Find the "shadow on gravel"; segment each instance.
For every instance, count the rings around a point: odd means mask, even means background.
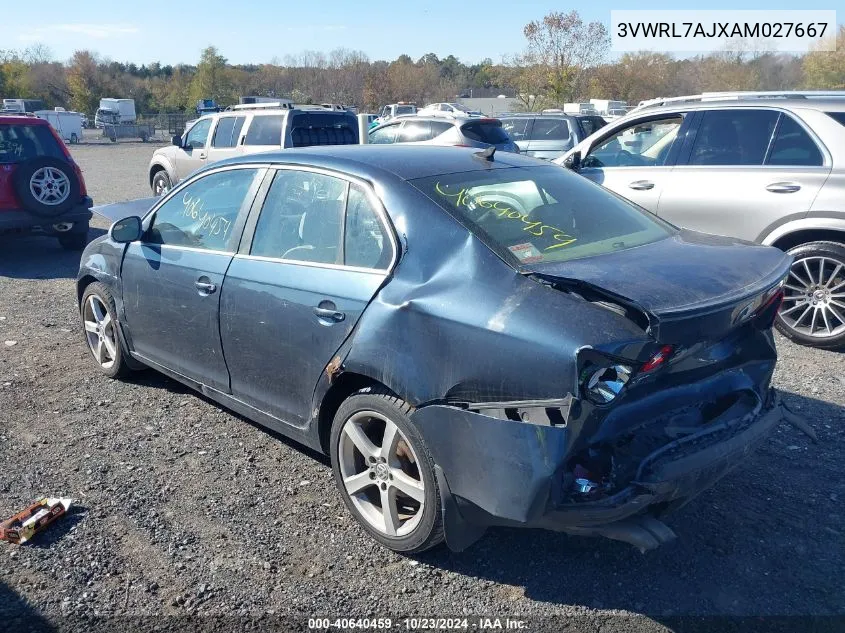
[[[81,251],[68,251],[61,247],[56,238],[45,236],[29,236],[23,237],[1,236],[0,241],[0,276],[21,279],[42,279],[75,278],[78,273]],[[105,229],[91,228],[89,232],[89,241],[105,234]]]
[[[66,514],[47,527],[44,532],[38,534],[28,543],[24,546],[38,549],[48,549],[61,540],[79,523],[84,519],[88,509],[87,507],[78,505],[71,505]]]
[[[0,617],[3,623],[0,627],[8,631],[31,632],[44,632],[57,631],[54,627],[34,609],[28,604],[24,598],[15,592],[0,580]]]
[[[845,490],[841,428],[845,421],[845,408],[827,402],[787,393],[784,401],[808,420],[821,437],[818,445],[792,427],[785,426],[742,465],[682,509],[666,517],[666,522],[676,533],[679,539],[645,555],[626,544],[599,538],[574,537],[540,530],[492,529],[467,551],[455,554],[442,547],[419,555],[418,559],[432,566],[495,582],[504,602],[514,593],[542,602],[608,609],[622,609],[651,616],[702,615],[845,615],[845,586],[841,581],[841,571],[845,566],[841,503]]]

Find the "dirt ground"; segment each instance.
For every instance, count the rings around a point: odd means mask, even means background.
[[[392,554],[375,545],[352,520],[335,490],[327,460],[246,421],[153,371],[139,374],[126,382],[111,382],[97,371],[82,340],[73,285],[80,255],[62,251],[52,239],[32,238],[0,241],[0,518],[45,495],[73,497],[73,512],[27,547],[0,543],[0,615],[12,630],[64,615],[207,616],[207,625],[221,616],[393,616],[405,615],[574,616],[581,630],[666,630],[678,615],[845,615],[845,464],[845,355],[796,346],[779,337],[780,362],[775,381],[786,402],[818,432],[818,445],[789,425],[780,427],[739,469],[667,520],[680,539],[645,555],[622,543],[535,531],[494,530],[469,550],[458,555],[443,548],[412,558]],[[146,169],[154,144],[83,144],[73,148],[96,204],[149,196]],[[91,236],[103,233],[100,221]]]

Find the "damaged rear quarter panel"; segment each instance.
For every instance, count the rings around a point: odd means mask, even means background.
[[[413,405],[444,401],[476,401],[560,398],[575,392],[577,380],[576,353],[583,346],[600,346],[608,352],[637,349],[650,341],[642,330],[623,317],[543,285],[516,272],[464,227],[410,186],[377,189],[397,229],[405,251],[389,279],[365,310],[349,343],[343,369],[375,378]]]

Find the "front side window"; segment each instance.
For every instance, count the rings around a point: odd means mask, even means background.
[[[401,124],[392,124],[377,128],[369,132],[368,137],[368,142],[371,144],[391,144],[395,142],[397,133]]]
[[[192,149],[201,149],[205,148],[212,122],[212,119],[201,119],[194,124],[189,131],[186,138],[185,147]]]
[[[701,123],[696,135],[689,161],[689,165],[762,166],[779,115],[776,111],[766,110],[734,109],[736,110],[709,110],[704,112]]]
[[[245,145],[260,146],[271,146],[280,147],[284,117],[280,116],[271,115],[269,116],[254,116],[248,128],[244,143]]]
[[[665,118],[652,119],[631,124],[619,130],[600,142],[592,149],[582,162],[583,167],[594,167],[665,166],[671,148],[679,133],[683,120],[682,115],[672,115]]]
[[[250,251],[250,255],[321,263],[342,264],[341,249],[342,221],[346,200],[348,183],[341,179],[311,172],[291,170],[278,170],[263,205],[256,227]]]
[[[212,251],[234,251],[234,229],[238,215],[257,173],[256,169],[231,169],[210,174],[186,186],[159,207],[144,238],[146,243],[208,249]]]
[[[809,135],[796,121],[786,114],[782,114],[775,138],[767,160],[765,164],[776,166],[822,166],[824,162],[821,152],[816,144]]]
[[[245,117],[221,117],[218,122],[212,141],[212,146],[216,148],[228,148],[235,147],[243,125],[245,121]]]
[[[350,188],[348,199],[344,237],[344,263],[349,266],[386,270],[390,263],[392,255],[392,247],[384,225],[362,187],[354,183]]]
[[[450,174],[414,180],[410,182],[464,225],[504,258],[519,264],[563,261],[599,255],[624,250],[663,239],[673,232],[672,228],[647,212],[585,179],[570,174],[556,167],[529,167]]]

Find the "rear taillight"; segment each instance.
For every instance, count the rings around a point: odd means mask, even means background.
[[[604,367],[592,368],[582,375],[582,387],[585,395],[588,399],[597,404],[607,404],[615,399],[630,379],[632,368],[626,365],[617,364]]]
[[[761,329],[767,329],[773,326],[778,313],[784,299],[784,291],[782,284],[770,291],[770,295],[765,299],[763,304],[756,310],[752,318],[755,326]]]
[[[670,345],[665,345],[644,364],[640,369],[641,374],[653,371],[664,365],[672,355],[674,348]]]
[[[80,186],[80,196],[87,196],[87,190],[86,186],[81,169],[77,163],[72,162],[73,167],[79,182]]]

